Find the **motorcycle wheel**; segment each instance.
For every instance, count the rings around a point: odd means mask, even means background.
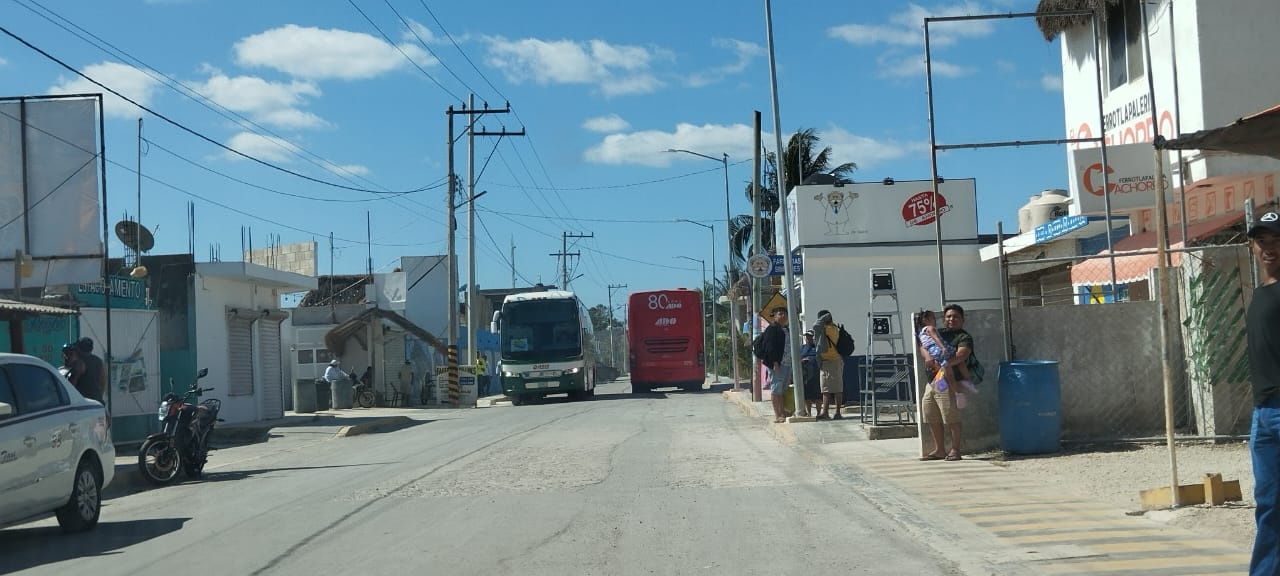
[[[370,408],[374,406],[376,400],[374,392],[370,389],[365,387],[360,390],[356,396],[356,401],[357,405],[363,408]]]
[[[171,441],[166,439],[147,440],[139,450],[138,463],[141,473],[146,480],[154,485],[163,486],[174,482],[183,466],[181,454]]]

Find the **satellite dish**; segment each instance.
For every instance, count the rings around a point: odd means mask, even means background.
[[[130,248],[139,253],[150,251],[154,246],[154,238],[151,232],[144,226],[136,222],[129,220],[123,220],[116,223],[114,228],[116,236],[125,246]]]

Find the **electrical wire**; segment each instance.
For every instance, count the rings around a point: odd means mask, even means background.
[[[0,32],[10,37],[74,74],[86,80],[102,89],[177,128],[228,152],[274,170],[311,182],[341,189],[365,193],[384,194],[389,192],[350,186],[306,175],[261,159],[237,150],[187,126],[115,90],[91,77],[0,25]],[[411,190],[407,192],[419,191]]]
[[[349,4],[359,13],[363,16],[368,23],[392,46],[399,52],[417,69],[443,91],[448,94],[455,100],[461,102],[462,99],[451,91],[412,58],[397,44],[356,4],[354,0],[348,0]]]
[[[434,52],[428,44],[392,4],[389,0],[384,0],[385,3],[410,32],[418,41],[428,53],[432,55],[441,66],[460,83],[472,93],[478,92],[468,84],[453,71],[442,58]]]

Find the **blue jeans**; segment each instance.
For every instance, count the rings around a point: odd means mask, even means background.
[[[1250,566],[1250,576],[1271,576],[1280,574],[1280,511],[1276,508],[1280,497],[1280,399],[1274,399],[1265,405],[1255,407],[1252,420],[1250,443],[1255,482],[1256,520],[1256,536]]]

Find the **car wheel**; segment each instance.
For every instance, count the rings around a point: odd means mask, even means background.
[[[56,517],[63,531],[68,533],[86,531],[94,527],[98,522],[101,510],[101,473],[88,457],[82,459],[75,473],[72,492],[67,502],[56,511]]]

